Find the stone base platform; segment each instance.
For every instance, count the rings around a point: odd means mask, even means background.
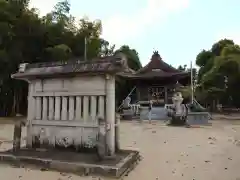
[[[66,151],[62,151],[54,150],[50,151],[22,149],[18,152],[14,154],[11,150],[4,152],[0,152],[0,163],[5,163],[19,167],[26,166],[39,168],[42,170],[54,170],[67,173],[73,173],[79,175],[97,175],[110,177],[119,178],[125,175],[131,171],[140,160],[140,155],[138,151],[130,150],[121,150],[117,153],[115,157],[107,158],[104,160],[100,161],[95,153],[82,153]]]

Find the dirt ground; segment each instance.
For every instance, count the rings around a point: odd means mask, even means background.
[[[127,148],[138,149],[143,157],[143,159],[135,169],[127,176],[123,179],[130,180],[204,180],[240,180],[240,121],[218,121],[214,120],[213,125],[202,128],[192,128],[170,127],[166,126],[161,122],[154,121],[151,125],[146,122],[141,124],[137,122],[121,122],[121,148]],[[24,168],[15,168],[5,165],[0,165],[0,179],[3,180],[43,180],[47,179],[52,180],[89,180],[93,179],[98,180],[107,178],[93,177],[82,177],[69,174],[48,171],[32,170]],[[1,150],[9,148],[10,144],[7,142],[12,139],[13,125],[2,125],[0,127],[0,140],[6,141],[0,147]]]

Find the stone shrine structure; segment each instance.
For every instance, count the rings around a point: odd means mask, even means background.
[[[119,72],[128,71],[127,60],[123,54],[119,54],[115,56],[101,58],[88,61],[78,61],[56,62],[29,64],[21,64],[17,73],[12,75],[12,78],[27,81],[29,84],[28,105],[27,128],[27,150],[33,150],[37,148],[52,149],[58,147],[66,149],[72,147],[78,152],[82,150],[98,149],[98,152],[105,157],[117,157],[117,153],[120,151],[119,147],[118,125],[115,118],[115,75]],[[130,166],[129,160],[125,160],[128,166],[121,162],[121,166],[113,167],[114,171],[121,171],[119,167],[124,166],[124,170]],[[138,156],[135,152],[131,152],[131,161],[135,161]],[[101,124],[104,124],[104,128],[105,133],[101,134]],[[29,156],[28,154],[34,153],[38,154],[40,152],[32,151],[24,155]],[[78,157],[80,155],[76,154],[74,156]],[[123,159],[116,162],[124,161]]]
[[[61,146],[67,147],[72,145],[78,149],[82,147],[92,148],[96,146],[98,125],[98,118],[105,119],[108,129],[106,139],[109,151],[109,155],[115,154],[115,74],[120,71],[123,71],[126,66],[126,59],[120,56],[104,58],[87,62],[78,61],[74,62],[62,62],[39,64],[29,64],[21,65],[18,73],[12,75],[12,78],[24,80],[29,83],[28,107],[27,140],[27,145],[29,148],[42,145]]]

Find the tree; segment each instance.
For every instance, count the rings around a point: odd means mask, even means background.
[[[239,101],[240,99],[240,95],[238,95],[238,88],[240,88],[239,84],[240,70],[240,47],[231,40],[223,39],[213,45],[211,49],[207,51],[205,50],[201,51],[197,56],[196,60],[196,64],[200,67],[198,75],[198,81],[201,87],[200,91],[206,94],[205,97],[213,102],[213,100],[226,105],[233,105],[239,107],[240,105]]]
[[[187,69],[186,70],[187,66],[188,65],[180,66],[182,65],[178,66],[178,68],[177,69],[181,71],[186,71]]]
[[[48,53],[49,53],[52,60],[55,61],[59,61],[59,60],[63,61],[63,62],[68,60],[69,58],[70,60],[71,54],[71,50],[68,46],[64,44],[59,44],[61,45],[55,45],[57,46],[47,48]]]
[[[142,66],[140,61],[139,58],[137,51],[134,49],[130,49],[130,47],[126,45],[121,46],[117,51],[116,49],[115,54],[119,52],[120,52],[126,55],[126,56],[128,60],[128,65],[131,69],[136,70],[140,69]]]
[[[101,40],[102,48],[100,54],[101,57],[114,55],[115,47],[115,45],[109,45],[111,44],[107,41],[103,39]]]

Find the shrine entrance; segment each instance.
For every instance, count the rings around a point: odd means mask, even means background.
[[[165,103],[166,97],[166,88],[163,86],[152,86],[148,88],[148,94],[149,100],[152,100],[154,105],[157,106],[164,106],[166,102]]]

